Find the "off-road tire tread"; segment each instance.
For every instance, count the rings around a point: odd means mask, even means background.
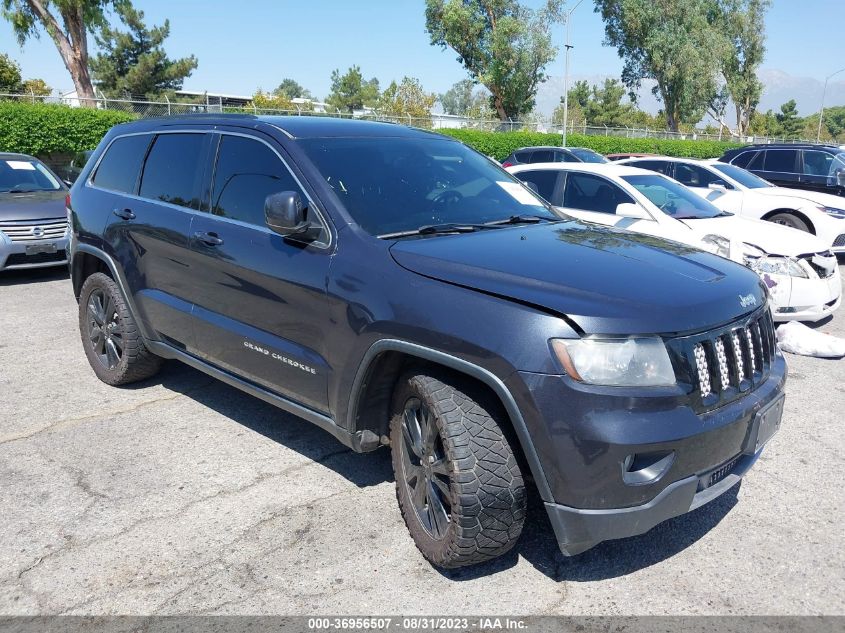
[[[162,359],[151,352],[145,345],[137,324],[128,307],[119,288],[112,278],[103,273],[95,273],[85,280],[80,293],[79,310],[79,325],[85,353],[93,370],[100,380],[112,386],[124,385],[144,380],[156,374],[161,367]],[[87,306],[89,294],[95,287],[100,287],[111,295],[123,330],[124,349],[120,364],[113,370],[109,370],[101,365],[87,339]]]
[[[412,505],[403,503],[404,483],[399,481],[401,474],[398,450],[394,451],[394,468],[397,478],[396,492],[403,518],[417,546],[426,558],[439,567],[454,568],[483,563],[504,554],[514,546],[521,534],[526,514],[526,487],[513,450],[496,417],[503,415],[488,394],[471,381],[452,374],[435,375],[412,372],[399,380],[398,394],[406,384],[426,401],[437,421],[446,454],[453,466],[452,522],[449,531],[442,541],[433,541],[420,525]],[[391,421],[391,441],[401,437],[401,421],[404,403],[394,401],[394,415]]]

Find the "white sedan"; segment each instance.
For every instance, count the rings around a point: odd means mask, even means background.
[[[657,173],[619,164],[545,163],[514,166],[507,169],[552,204],[567,214],[584,220],[665,238],[703,249],[744,264],[756,271],[768,287],[775,320],[818,321],[833,313],[841,304],[841,281],[836,258],[827,245],[808,233],[768,222],[743,218],[717,208],[676,181]]]
[[[619,163],[659,172],[676,180],[707,199],[720,209],[751,218],[766,220],[815,234],[830,248],[835,252],[845,253],[845,198],[825,193],[778,187],[742,168],[714,160],[710,161],[668,157],[648,157],[624,160]]]

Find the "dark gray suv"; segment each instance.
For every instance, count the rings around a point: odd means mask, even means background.
[[[116,127],[104,138],[71,190],[71,272],[84,350],[96,375],[116,386],[152,377],[163,359],[177,359],[322,427],[356,452],[391,447],[398,502],[409,530],[424,557],[442,568],[473,564],[498,556],[515,545],[526,519],[526,486],[537,487],[564,554],[575,555],[603,540],[632,536],[714,499],[741,479],[780,425],[786,365],[776,346],[765,289],[756,274],[732,262],[677,244],[586,224],[561,215],[487,158],[448,137],[395,125],[325,118],[205,116],[140,121]],[[364,528],[349,516],[351,534]]]

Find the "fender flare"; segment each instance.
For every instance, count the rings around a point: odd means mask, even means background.
[[[347,412],[347,428],[354,431],[355,423],[355,412],[358,406],[363,382],[374,359],[381,353],[388,351],[400,352],[439,364],[477,379],[493,390],[503,405],[510,419],[542,499],[546,502],[554,502],[549,485],[531,437],[519,408],[509,390],[499,377],[482,367],[455,356],[430,348],[398,339],[381,339],[370,346],[360,362],[353,384],[350,399],[350,406]]]

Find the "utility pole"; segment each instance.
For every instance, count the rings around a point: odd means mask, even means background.
[[[570,42],[570,22],[572,14],[583,0],[579,0],[569,11],[565,12],[566,37],[565,48],[565,65],[564,88],[564,113],[563,120],[562,143],[563,148],[567,145],[568,104],[569,80],[570,58],[570,51],[573,47]]]
[[[822,98],[819,121],[817,136],[817,143],[820,142],[820,136],[822,127],[822,123],[824,111],[824,107],[827,87],[829,79],[840,73],[845,72],[845,67],[828,76],[825,80]]]

